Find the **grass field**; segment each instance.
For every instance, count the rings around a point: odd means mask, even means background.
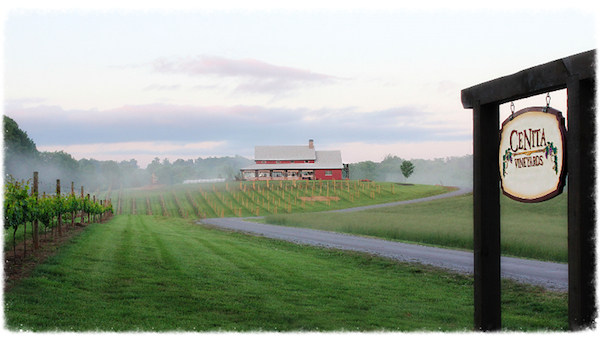
[[[471,278],[418,265],[402,263],[365,254],[323,249],[201,227],[188,219],[135,215],[121,215],[104,224],[92,224],[44,264],[38,266],[29,278],[24,279],[5,294],[5,319],[8,330],[57,331],[379,331],[456,331],[471,330],[473,325],[473,283]],[[503,327],[508,330],[562,330],[567,328],[567,295],[503,281]]]
[[[325,230],[361,235],[373,236],[391,240],[416,242],[421,244],[473,250],[472,209],[472,194],[458,197],[403,206],[374,209],[344,214],[334,213],[282,215],[265,217],[265,223]],[[501,196],[501,226],[502,254],[507,255],[556,262],[567,262],[567,195],[563,194],[549,201],[533,204],[520,203]]]

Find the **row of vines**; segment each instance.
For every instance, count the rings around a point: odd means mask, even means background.
[[[55,195],[39,195],[36,191],[38,186],[31,187],[31,181],[18,181],[12,178],[6,178],[4,188],[4,230],[13,230],[13,251],[16,257],[16,242],[18,229],[23,226],[24,257],[26,255],[27,249],[26,243],[27,239],[27,224],[31,225],[33,245],[34,251],[39,247],[39,240],[38,222],[44,225],[44,232],[46,236],[48,227],[52,237],[61,237],[62,233],[63,218],[70,218],[73,226],[76,217],[80,215],[82,225],[87,214],[88,223],[101,221],[113,215],[113,208],[110,201],[96,201],[95,196],[91,198],[89,194],[84,198],[83,194],[79,197],[72,192],[67,195],[61,195],[59,189]],[[33,178],[37,179],[36,173]]]
[[[394,184],[383,186],[372,182],[346,181],[278,181],[223,183],[209,185],[205,184],[197,186],[189,185],[169,187],[169,192],[164,192],[162,188],[157,188],[152,190],[130,191],[125,194],[121,191],[112,198],[117,199],[119,205],[124,204],[127,208],[122,210],[122,213],[143,214],[150,215],[154,213],[167,217],[195,218],[260,216],[274,214],[331,210],[335,208],[343,208],[356,205],[355,200],[360,200],[367,204],[374,204],[379,199],[389,201],[399,197],[395,192]]]

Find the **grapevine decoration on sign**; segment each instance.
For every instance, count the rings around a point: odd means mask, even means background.
[[[553,142],[547,142],[547,146],[543,150],[527,151],[528,152],[513,153],[510,147],[506,149],[502,159],[503,159],[503,165],[502,174],[504,178],[508,172],[508,162],[513,163],[513,155],[528,154],[539,152],[544,152],[546,159],[550,158],[554,164],[553,169],[557,175],[559,171],[558,166],[558,158],[557,151],[558,153],[557,147],[555,147]]]
[[[555,170],[555,173],[558,174],[558,162],[557,149],[554,145],[553,142],[548,142],[548,144],[545,149],[545,156],[547,160],[549,156],[550,157],[551,157],[554,163],[553,170]]]
[[[503,177],[505,177],[507,173],[506,169],[508,168],[508,162],[512,163],[512,156],[513,154],[510,148],[508,148],[503,156]]]

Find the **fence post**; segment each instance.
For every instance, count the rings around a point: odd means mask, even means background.
[[[34,250],[37,250],[39,247],[39,234],[38,221],[37,219],[33,221],[33,236]],[[38,199],[38,173],[37,171],[33,173],[33,194],[36,200],[37,203]]]
[[[71,214],[71,227],[74,228],[75,218],[75,211],[72,211]],[[74,197],[74,182],[71,182],[71,196]]]
[[[84,211],[82,206],[81,215],[81,224],[84,224]],[[81,186],[81,197],[83,203],[84,195],[84,188],[85,187]]]
[[[58,216],[58,232],[59,238],[62,237],[62,214],[59,213]],[[60,179],[57,179],[56,186],[56,194],[58,199],[59,198],[61,194],[60,181]]]

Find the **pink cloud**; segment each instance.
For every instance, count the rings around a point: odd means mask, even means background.
[[[160,73],[183,74],[191,76],[210,76],[243,78],[243,82],[237,87],[235,91],[262,93],[285,92],[301,86],[330,84],[340,79],[334,76],[312,72],[308,70],[284,66],[279,66],[253,59],[242,59],[236,60],[213,56],[197,56],[197,57],[159,58],[150,64],[154,71]]]
[[[315,73],[308,70],[282,66],[277,66],[253,59],[247,59],[235,60],[213,56],[199,56],[197,57],[178,58],[175,60],[168,60],[164,58],[160,58],[154,61],[152,65],[155,71],[163,73],[182,73],[190,75],[215,75],[227,77],[244,76],[256,78],[283,78],[307,81],[322,81],[330,79],[335,79],[335,77],[323,74]]]

